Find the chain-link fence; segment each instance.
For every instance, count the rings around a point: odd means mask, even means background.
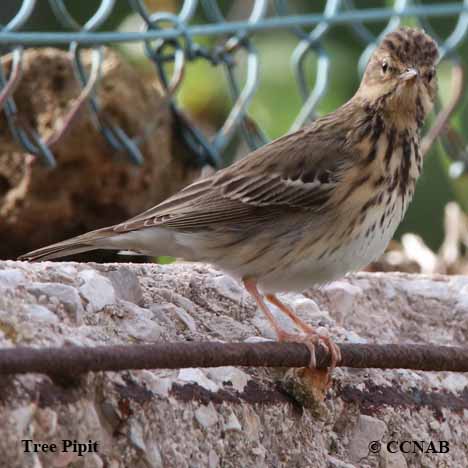
[[[50,167],[56,163],[50,146],[58,140],[83,105],[89,105],[96,125],[113,148],[126,152],[131,161],[138,164],[144,161],[139,147],[144,136],[129,135],[124,129],[102,118],[97,92],[103,58],[103,45],[136,41],[143,45],[148,59],[152,62],[167,93],[170,105],[181,131],[182,137],[191,150],[198,164],[220,165],[223,152],[238,131],[252,150],[267,141],[263,130],[248,117],[249,105],[256,91],[261,70],[259,56],[255,43],[255,35],[266,30],[287,30],[297,38],[297,45],[290,59],[303,105],[290,128],[297,129],[314,116],[317,106],[328,89],[331,57],[322,41],[336,25],[349,27],[354,37],[364,45],[359,65],[361,72],[373,49],[382,36],[403,22],[418,24],[438,40],[442,58],[450,60],[455,68],[459,62],[457,50],[464,40],[468,31],[468,0],[450,3],[444,2],[426,4],[415,0],[395,0],[390,7],[359,8],[350,0],[329,0],[321,2],[324,10],[311,14],[298,14],[292,11],[289,0],[247,0],[243,8],[244,19],[233,21],[224,12],[237,3],[212,0],[188,0],[172,3],[180,6],[177,12],[159,11],[151,12],[143,0],[128,0],[126,8],[141,17],[144,25],[143,30],[126,32],[107,31],[103,27],[118,6],[124,3],[111,0],[96,1],[96,12],[82,23],[75,19],[64,0],[49,0],[49,7],[65,30],[60,32],[50,31],[33,32],[23,30],[38,6],[36,0],[15,1],[17,8],[9,22],[0,29],[0,44],[4,51],[12,54],[12,65],[8,75],[0,65],[0,105],[5,113],[11,132],[27,153],[34,154]],[[22,56],[26,46],[68,46],[73,60],[76,77],[83,90],[66,117],[60,129],[46,139],[19,119],[14,96],[15,88],[21,78]],[[224,68],[232,100],[230,111],[224,122],[213,135],[208,136],[187,119],[178,107],[174,95],[183,79],[186,64],[196,60],[207,60],[212,66]],[[453,28],[444,37],[440,37],[431,26],[432,18],[449,17],[453,19]],[[456,149],[455,172],[468,166],[467,147],[463,144]],[[92,65],[90,71],[84,67],[82,59],[83,48],[93,48]],[[307,74],[306,65],[309,55],[315,56],[316,64],[313,80]],[[245,56],[245,74],[239,78],[237,54]],[[378,34],[374,34],[368,26],[375,23],[383,26]],[[202,39],[207,36],[217,37],[210,47]]]

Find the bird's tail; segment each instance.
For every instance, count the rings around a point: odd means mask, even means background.
[[[19,260],[35,261],[52,259],[84,252],[98,249],[107,248],[100,245],[99,241],[116,234],[111,228],[100,229],[57,243],[32,251],[20,256]]]

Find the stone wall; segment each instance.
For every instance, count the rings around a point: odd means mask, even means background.
[[[467,374],[414,372],[405,370],[365,370],[337,369],[325,401],[303,405],[290,384],[298,375],[285,369],[233,368],[108,372],[80,376],[72,385],[38,374],[4,377],[0,380],[1,466],[14,467],[213,467],[393,467],[468,467],[468,378]],[[47,262],[35,264],[7,261],[0,264],[0,346],[85,346],[195,340],[240,341],[274,337],[268,323],[236,282],[208,266],[182,263],[168,266],[119,264],[107,265]],[[304,319],[327,328],[337,341],[389,343],[407,342],[466,345],[468,336],[468,277],[433,277],[361,273],[304,295],[283,295]],[[369,453],[371,441],[382,441],[383,447],[391,440],[433,441],[437,450],[441,441],[448,441],[449,453],[392,453],[384,449],[378,454]],[[24,440],[57,445],[57,453],[26,453]],[[75,441],[91,452],[81,455],[62,448],[62,440]]]

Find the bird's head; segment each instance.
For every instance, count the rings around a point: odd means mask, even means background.
[[[386,35],[379,46],[374,52],[367,66],[358,94],[371,105],[376,105],[386,113],[390,118],[408,120],[404,117],[416,120],[420,126],[427,113],[432,109],[437,91],[436,67],[438,59],[438,49],[435,41],[422,30],[404,27],[396,30]]]

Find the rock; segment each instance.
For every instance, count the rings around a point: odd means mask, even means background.
[[[35,420],[37,424],[40,428],[43,433],[48,437],[55,436],[57,430],[58,424],[58,417],[57,413],[49,408],[42,409],[37,409],[35,416]]]
[[[258,336],[251,336],[243,340],[247,343],[256,343],[272,341],[273,340],[264,337]]]
[[[356,468],[356,465],[344,462],[335,457],[331,456],[328,456],[328,468]]]
[[[154,440],[146,444],[146,449],[144,453],[144,456],[149,468],[164,468],[164,464],[162,458],[161,453],[157,444]]]
[[[351,436],[348,448],[351,460],[358,462],[362,459],[367,457],[369,453],[369,446],[372,441],[381,441],[387,429],[385,422],[370,416],[364,415],[360,415],[358,419],[357,424]]]
[[[178,380],[195,383],[206,389],[212,392],[216,392],[219,388],[213,381],[209,379],[206,375],[201,369],[193,368],[189,368],[185,369],[180,369],[178,376]]]
[[[197,329],[197,327],[195,321],[191,315],[190,315],[181,308],[179,307],[175,307],[171,309],[173,312],[180,321],[190,332],[195,333]]]
[[[241,370],[230,366],[223,367],[213,368],[208,369],[208,377],[213,380],[221,384],[228,383],[238,392],[242,392],[250,379],[249,375]]]
[[[79,277],[84,283],[79,289],[80,294],[86,299],[93,312],[96,312],[107,306],[115,303],[116,299],[114,288],[111,281],[98,273],[94,270],[84,270],[79,273]]]
[[[220,458],[216,453],[215,451],[211,449],[209,452],[208,459],[208,467],[211,468],[216,468],[218,467],[220,462]]]
[[[91,453],[86,455],[84,468],[104,468],[104,462],[98,455],[94,453]]]
[[[108,272],[106,275],[112,283],[117,298],[140,305],[143,303],[143,294],[142,289],[138,280],[138,276],[131,269],[124,267]]]
[[[200,425],[205,429],[207,429],[218,422],[218,415],[213,405],[210,403],[205,406],[203,405],[196,409],[194,414],[195,418]]]
[[[240,302],[243,292],[238,282],[231,277],[227,275],[221,275],[213,278],[212,282],[215,289],[216,289],[217,293],[235,302]]]
[[[66,311],[73,317],[75,321],[79,321],[83,312],[83,308],[80,297],[76,288],[67,285],[56,283],[49,283],[45,282],[43,283],[35,282],[28,286],[27,285],[27,290],[32,294],[38,297],[42,295],[49,297],[51,299],[56,298],[60,303],[64,305]]]
[[[386,450],[382,450],[380,457],[380,468],[407,468],[408,465],[402,453],[398,452],[392,453]]]
[[[26,283],[26,277],[23,272],[17,269],[7,268],[0,270],[0,290],[5,289],[13,289],[18,286]]]
[[[301,318],[310,320],[315,321],[330,320],[330,317],[327,311],[320,309],[316,302],[309,298],[305,297],[297,296],[293,296],[289,295],[290,305],[294,310]]]
[[[32,420],[37,409],[37,406],[33,403],[26,406],[20,407],[11,411],[10,416],[14,424],[14,428],[20,436],[24,436]]]
[[[141,379],[145,384],[147,389],[151,391],[157,395],[165,398],[169,396],[172,385],[176,378],[164,377],[159,377],[150,372],[146,371],[142,371]]]
[[[231,413],[228,418],[223,427],[225,432],[226,431],[236,431],[240,432],[242,429],[242,427],[237,417],[234,413]]]
[[[343,323],[343,316],[346,314],[352,314],[354,309],[357,298],[362,294],[362,290],[359,287],[344,281],[335,281],[322,288],[338,313],[337,320],[339,323]]]
[[[40,321],[53,323],[59,321],[59,318],[51,311],[47,308],[41,305],[35,304],[25,305],[25,312],[31,320],[36,321]]]
[[[242,409],[242,421],[243,429],[249,441],[258,441],[262,424],[259,417],[256,413],[252,407],[245,405]]]
[[[455,307],[455,313],[463,315],[468,318],[468,284],[462,288],[456,302]]]
[[[50,277],[51,281],[63,283],[73,284],[75,282],[77,273],[77,269],[74,265],[68,264],[54,263],[52,268],[46,266],[49,278]],[[50,265],[50,262],[45,262],[44,265]]]
[[[140,307],[133,303],[121,300],[119,303],[123,308],[122,320],[119,325],[119,333],[129,337],[133,340],[149,342],[149,343],[158,341],[162,333],[162,327],[152,319],[153,315],[150,310]]]
[[[350,343],[359,343],[364,344],[368,342],[368,340],[358,335],[354,332],[349,332],[346,337],[346,341]]]
[[[425,299],[431,299],[447,301],[450,300],[451,291],[450,290],[445,283],[441,282],[433,281],[428,278],[423,278],[419,279],[416,279],[410,283],[406,284],[406,290],[408,294],[413,295],[419,296]]]
[[[133,420],[130,425],[129,433],[129,437],[130,441],[135,447],[143,452],[147,451],[146,450],[146,444],[144,440],[143,429],[141,424],[135,420]]]
[[[196,312],[194,304],[189,300],[176,292],[172,289],[158,288],[158,293],[171,304],[175,304],[183,309],[187,313],[193,316]]]
[[[172,311],[177,307],[170,304],[165,303],[163,304],[150,304],[149,308],[153,314],[153,318],[158,321],[161,325],[164,325],[166,329],[175,329],[174,323],[170,318]]]
[[[161,336],[162,332],[160,326],[155,323],[151,321],[144,320],[144,321],[127,322],[123,322],[120,328],[120,332],[124,335],[128,336],[131,340],[130,341],[153,343],[157,342]]]

